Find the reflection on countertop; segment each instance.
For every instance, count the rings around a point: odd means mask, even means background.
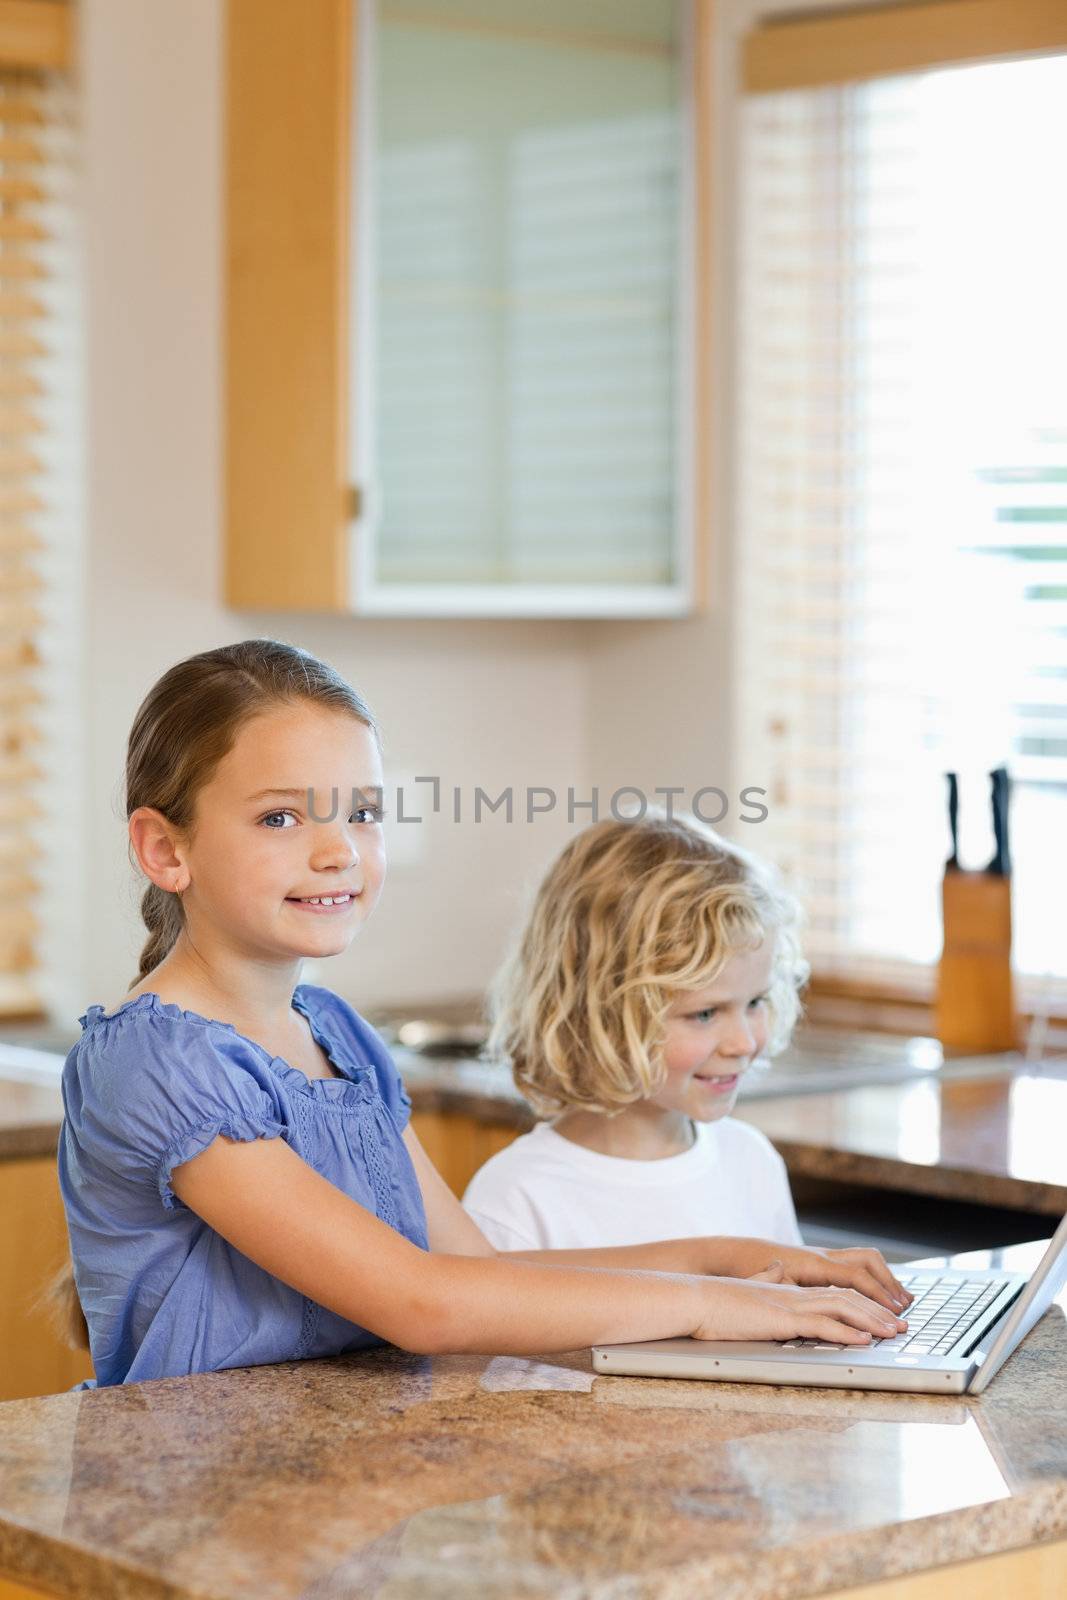
[[[424,1358],[387,1349],[326,1361],[307,1361],[16,1402],[0,1407],[0,1569],[57,1595],[308,1596],[328,1600],[368,1593],[423,1597],[616,1594],[672,1598],[712,1592],[721,1600],[785,1600],[893,1577],[1067,1536],[1067,1326],[1062,1302],[1047,1313],[981,1400],[592,1376],[587,1352],[533,1358],[470,1356]],[[1038,1251],[1012,1251],[1012,1266],[1032,1265]]]

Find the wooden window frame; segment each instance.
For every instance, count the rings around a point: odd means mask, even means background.
[[[907,0],[903,3],[834,10],[812,8],[809,15],[798,16],[796,9],[779,18],[765,17],[744,36],[741,52],[741,85],[743,93],[761,93],[858,81],[938,67],[967,64],[1019,55],[1054,53],[1067,49],[1067,9],[1060,0]]]

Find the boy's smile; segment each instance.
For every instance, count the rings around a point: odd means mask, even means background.
[[[711,1123],[730,1114],[744,1073],[765,1047],[769,1033],[765,996],[772,979],[776,940],[773,934],[766,936],[756,950],[739,952],[729,958],[714,982],[700,990],[678,995],[668,1011],[662,1055],[667,1075],[658,1090],[607,1118],[595,1113],[566,1110],[553,1125],[563,1136],[603,1153],[635,1159],[659,1159],[683,1153],[693,1145],[693,1123]]]
[[[650,1101],[660,1109],[699,1121],[712,1121],[730,1113],[745,1072],[766,1046],[768,1030],[765,996],[773,975],[774,939],[767,936],[755,950],[739,952],[730,957],[714,982],[699,991],[677,996],[668,1013],[663,1053],[667,1079]]]

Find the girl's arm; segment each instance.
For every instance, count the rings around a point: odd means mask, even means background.
[[[220,1134],[205,1150],[173,1170],[171,1185],[181,1201],[257,1265],[303,1294],[388,1341],[413,1351],[527,1354],[584,1347],[597,1342],[643,1340],[682,1335],[725,1339],[812,1337],[843,1344],[866,1344],[871,1334],[888,1336],[904,1325],[855,1291],[529,1263],[497,1255],[441,1254],[421,1250],[314,1171],[280,1139],[239,1142]]]

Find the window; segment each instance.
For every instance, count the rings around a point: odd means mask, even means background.
[[[743,101],[739,296],[737,728],[744,781],[767,786],[771,811],[759,844],[780,862],[809,907],[809,948],[816,971],[878,980],[935,962],[940,950],[940,876],[949,850],[944,771],[961,772],[961,865],[979,868],[993,857],[987,771],[1004,761],[1011,773],[1015,967],[1022,973],[1067,978],[1062,906],[1067,903],[1067,360],[1067,213],[1062,203],[1062,152],[1067,146],[1067,54],[756,94]]]

